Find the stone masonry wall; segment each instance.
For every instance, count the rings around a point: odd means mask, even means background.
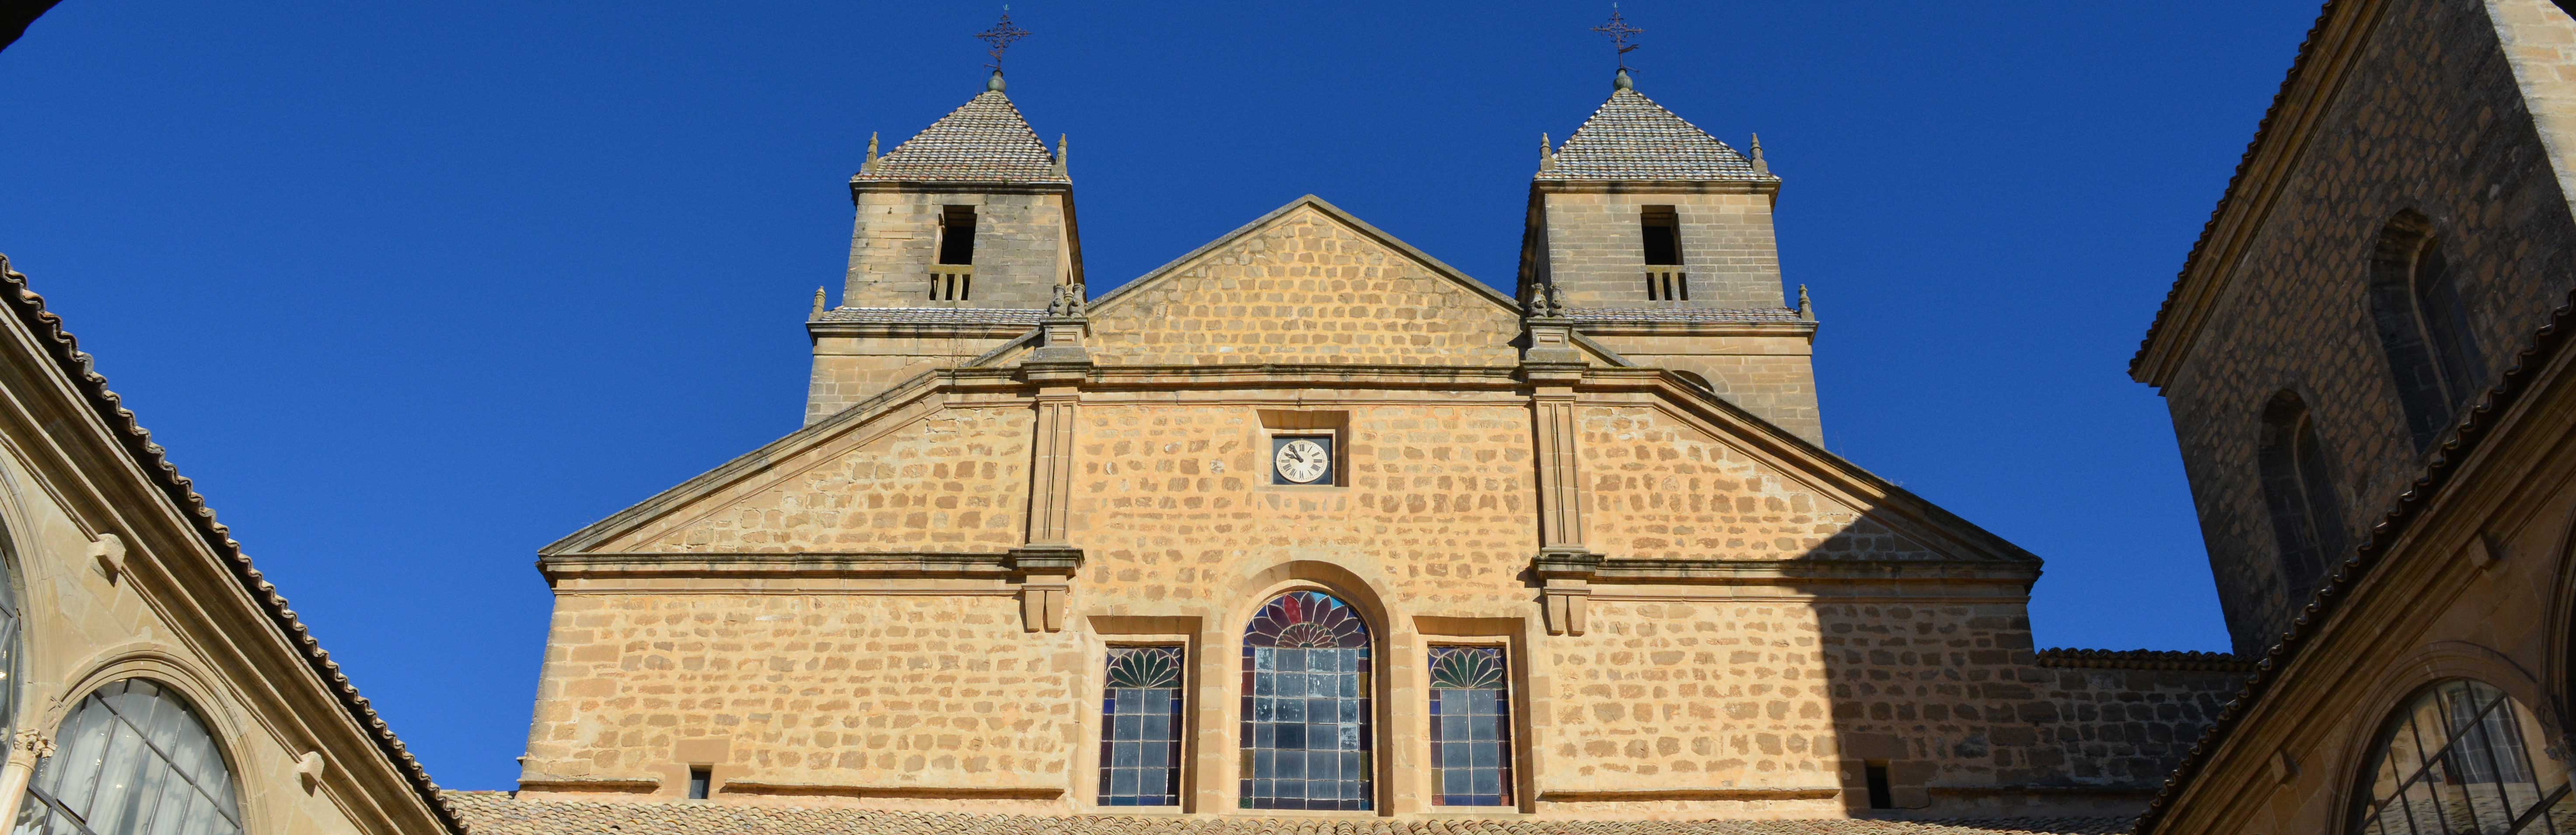
[[[1070,672],[1056,663],[1077,640],[1068,633],[1030,634],[1021,631],[1016,602],[1008,597],[822,595],[573,595],[558,596],[525,766],[529,781],[651,777],[677,760],[677,746],[693,738],[725,740],[724,779],[782,785],[913,787],[1061,785],[1076,727]]]
[[[1067,234],[1061,194],[984,194],[865,191],[858,193],[850,258],[842,305],[852,307],[954,307],[1039,309],[1048,305],[1053,285],[1065,279]],[[971,298],[954,302],[929,301],[929,269],[935,261],[943,206],[966,205],[977,207]]]
[[[2219,688],[2088,672],[2072,677],[2032,665],[2023,601],[2008,590],[1961,603],[1947,585],[1925,585],[1926,600],[1850,599],[1850,588],[1597,587],[1587,635],[1547,635],[1526,573],[1538,541],[1530,408],[1524,403],[1427,392],[1408,402],[1348,401],[1295,407],[1346,418],[1339,485],[1270,486],[1265,407],[1250,403],[1088,402],[1077,413],[1068,538],[1086,552],[1063,633],[1025,632],[1007,585],[954,580],[952,592],[867,593],[863,588],[570,590],[560,595],[530,746],[528,781],[651,781],[669,793],[682,742],[723,738],[726,785],[851,788],[861,799],[1018,791],[1016,808],[1078,808],[1101,641],[1101,624],[1121,618],[1198,636],[1193,740],[1230,752],[1234,642],[1252,608],[1287,578],[1319,578],[1372,615],[1383,671],[1420,669],[1429,622],[1477,623],[1510,641],[1527,668],[1514,684],[1534,706],[1524,744],[1546,761],[1532,776],[1539,801],[1568,815],[1838,814],[1860,758],[1889,761],[1910,808],[1935,808],[1939,787],[2042,784],[2134,789],[2160,776],[2165,752],[2196,735]],[[1027,408],[952,408],[759,490],[688,511],[614,547],[645,551],[1001,550],[1017,543]],[[1651,409],[1586,407],[1581,437],[1595,548],[1618,558],[1939,558]],[[1554,801],[1549,794],[1791,789],[1793,800]],[[1422,693],[1395,689],[1378,710],[1388,729],[1420,728]],[[1422,767],[1413,736],[1392,736],[1388,780]]]
[[[1613,558],[1729,559],[1936,559],[1941,556],[1862,516],[1862,511],[1818,495],[1734,448],[1656,410],[1643,407],[1589,407],[1581,415],[1581,474],[1588,491],[1588,546]]]
[[[1083,573],[1083,606],[1142,612],[1183,599],[1229,600],[1248,576],[1300,556],[1341,562],[1403,600],[1408,610],[1470,616],[1529,615],[1530,595],[1520,578],[1536,548],[1535,470],[1528,449],[1531,430],[1526,407],[1389,405],[1352,407],[1345,450],[1347,488],[1273,487],[1268,480],[1269,447],[1256,409],[1245,407],[1086,406],[1081,413],[1070,534],[1092,558]]]
[[[1553,192],[1544,194],[1545,268],[1575,307],[1617,308],[1672,306],[1703,308],[1782,308],[1786,304],[1771,214],[1771,196],[1762,194],[1602,193]],[[1677,214],[1682,255],[1690,283],[1688,303],[1650,303],[1646,291],[1641,220],[1644,205],[1672,206]]]
[[[1308,207],[1200,259],[1182,271],[1093,309],[1093,360],[1104,365],[1286,363],[1352,363],[1426,365],[1512,365],[1518,360],[1510,343],[1521,333],[1517,313]]]
[[[914,337],[874,336],[866,337],[824,337],[817,340],[804,422],[811,424],[922,373],[936,369],[957,367],[1010,340],[1006,338],[970,337]]]
[[[962,408],[945,410],[806,471],[776,474],[776,483],[726,506],[688,512],[699,514],[654,527],[645,538],[614,541],[602,550],[726,553],[809,551],[1005,550],[1022,542],[1027,498],[1031,413],[1026,408]]]
[[[2422,470],[2368,312],[2364,281],[2376,235],[2397,212],[2410,209],[2430,217],[2471,318],[2488,381],[2496,378],[2576,282],[2576,226],[2484,4],[2473,0],[2422,0],[2392,4],[2255,239],[2237,264],[2187,359],[2164,388],[2237,653],[2257,653],[2275,641],[2304,601],[2286,594],[2269,519],[2259,492],[2254,458],[2260,411],[2272,393],[2289,388],[2306,400],[2342,488],[2338,496],[2353,541]],[[2524,37],[2562,45],[2571,38],[2564,13]]]
[[[2019,603],[1739,601],[1701,600],[1603,600],[1593,605],[1597,628],[1585,637],[1550,639],[1548,659],[1560,688],[1550,745],[1563,770],[1550,784],[1569,789],[1836,787],[1854,782],[1846,760],[1887,761],[1901,808],[1964,807],[1941,788],[2057,786],[2133,790],[2155,786],[2212,719],[2242,677],[2225,673],[2047,668],[2034,664],[2025,613]]]
[[[1639,365],[1689,372],[1705,379],[1716,394],[1733,404],[1811,442],[1822,444],[1821,423],[1808,339],[1804,337],[1758,337],[1670,335],[1593,334],[1593,339]]]

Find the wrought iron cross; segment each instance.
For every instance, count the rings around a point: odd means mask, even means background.
[[[1603,34],[1611,39],[1616,49],[1619,70],[1626,71],[1624,56],[1639,47],[1627,42],[1644,31],[1625,22],[1614,1],[1612,15],[1607,23],[1591,30]]]
[[[1004,4],[1000,20],[991,28],[979,33],[975,37],[988,43],[991,60],[986,66],[997,72],[1001,70],[1001,64],[1004,54],[1013,43],[1028,36],[1029,32],[1014,25],[1008,16],[1008,4]]]

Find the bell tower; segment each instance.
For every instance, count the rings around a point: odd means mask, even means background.
[[[1532,180],[1518,283],[1521,298],[1552,286],[1583,334],[1643,365],[1665,368],[1801,438],[1822,442],[1810,357],[1816,326],[1802,289],[1795,307],[1786,302],[1771,216],[1781,180],[1770,172],[1757,138],[1748,157],[1639,93],[1624,68],[1614,78],[1612,95],[1559,147],[1543,138],[1539,168]]]
[[[1063,139],[1051,153],[1005,94],[1003,74],[996,68],[981,93],[882,156],[872,137],[866,160],[849,184],[856,214],[841,304],[829,308],[819,290],[809,326],[815,361],[806,418],[809,424],[926,370],[960,364],[1033,329],[1060,284],[1081,285],[1082,269]]]

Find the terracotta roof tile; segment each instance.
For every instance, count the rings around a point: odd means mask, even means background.
[[[881,157],[854,177],[853,182],[906,181],[1070,183],[1068,178],[1055,170],[1055,158],[1002,91],[989,91],[980,94]]]
[[[186,476],[181,476],[160,448],[96,371],[91,355],[79,349],[76,338],[63,329],[61,317],[45,308],[44,299],[29,288],[26,276],[11,269],[6,255],[0,255],[0,296],[85,398],[89,407],[114,434],[137,465],[195,526],[195,531],[271,621],[301,653],[306,664],[377,747],[409,781],[416,794],[451,831],[464,831],[435,782],[325,651],[274,586],[256,569]]]
[[[1184,817],[1157,815],[1041,815],[869,810],[832,807],[743,806],[719,803],[521,800],[506,792],[449,792],[450,799],[480,835],[862,835],[1124,835],[1131,832],[1164,835],[1296,835],[1324,831],[1354,835],[1792,835],[2108,835],[2127,826],[2125,818],[2061,818],[1926,822],[1837,819],[1817,820],[1558,821],[1466,819]]]
[[[1693,323],[1772,322],[1803,322],[1795,309],[1785,308],[1723,309],[1711,308],[1570,308],[1565,315],[1578,322],[1687,322]]]
[[[825,311],[816,321],[888,324],[975,324],[1036,326],[1045,312],[1040,309],[993,308],[877,308],[841,307]]]
[[[1707,181],[1711,180],[1772,181],[1777,177],[1757,172],[1749,160],[1701,129],[1631,89],[1617,89],[1555,153],[1553,165],[1534,176],[1537,181],[1654,180]]]

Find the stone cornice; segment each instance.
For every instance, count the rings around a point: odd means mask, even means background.
[[[2308,34],[2222,196],[2128,367],[2133,379],[2160,388],[2171,379],[2228,283],[2245,247],[2256,238],[2301,157],[2379,19],[2386,0],[2328,0]]]
[[[1987,563],[1944,560],[1852,560],[1662,559],[1608,558],[1595,555],[1543,554],[1533,560],[1532,572],[1542,579],[1579,579],[1598,584],[1775,584],[1785,582],[2009,582],[2026,586],[2041,574],[2037,564]]]
[[[275,732],[321,747],[337,763],[331,783],[345,779],[377,783],[350,795],[335,789],[356,825],[379,825],[403,831],[424,824],[455,834],[465,831],[434,782],[246,555],[204,501],[127,410],[40,295],[0,255],[0,302],[11,308],[14,337],[3,338],[19,371],[50,377],[59,404],[32,386],[18,392],[22,403],[87,414],[46,421],[42,433],[69,472],[47,473],[47,480],[82,485],[79,495],[65,494],[67,510],[86,511],[127,524],[136,553],[126,565],[174,605],[154,608],[232,678],[243,669],[264,670],[258,687],[242,686],[249,707],[265,716]],[[420,804],[407,808],[394,799],[406,797]]]
[[[1774,322],[1766,321],[1726,322],[1675,322],[1579,320],[1575,323],[1579,333],[1590,335],[1636,336],[1655,335],[1708,337],[1736,336],[1814,338],[1818,327],[1816,322]]]
[[[776,553],[621,552],[558,553],[541,556],[536,565],[550,583],[571,579],[670,577],[756,579],[763,578],[859,578],[914,579],[974,578],[1008,579],[1033,574],[1057,576],[1074,574],[1083,562],[1083,552],[1073,548],[1023,549],[1001,552],[798,552]]]

